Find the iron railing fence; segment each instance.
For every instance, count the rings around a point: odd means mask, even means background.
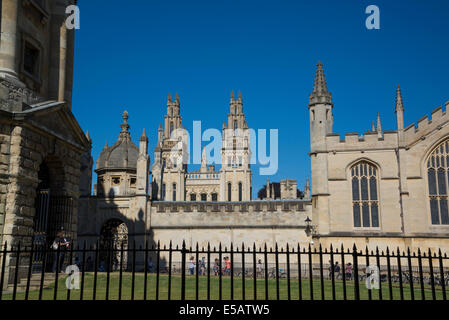
[[[397,250],[359,250],[355,246],[351,249],[330,249],[290,246],[272,248],[240,245],[227,247],[186,247],[185,242],[180,246],[163,246],[159,244],[151,246],[147,243],[144,247],[133,245],[103,248],[98,245],[55,250],[40,246],[23,248],[19,245],[11,248],[5,243],[0,254],[0,300],[95,300],[99,299],[136,300],[182,299],[203,300],[283,300],[314,300],[318,299],[345,300],[446,300],[449,283],[449,259],[446,254],[418,251],[414,253]],[[35,256],[42,257],[43,264],[38,269],[33,266]]]

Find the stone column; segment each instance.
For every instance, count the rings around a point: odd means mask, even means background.
[[[49,84],[49,97],[59,101],[64,101],[65,97],[66,73],[67,38],[67,30],[65,24],[65,15],[56,13],[51,16],[50,29],[51,38],[50,49],[50,61]],[[58,11],[63,10],[58,7]]]
[[[0,77],[7,75],[17,78],[16,62],[17,40],[17,28],[18,6],[18,0],[2,0],[1,5],[1,34],[0,57]]]

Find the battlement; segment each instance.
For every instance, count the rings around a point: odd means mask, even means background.
[[[447,111],[449,107],[449,101],[446,101],[444,111],[442,106],[438,106],[438,107],[431,111],[430,116],[426,115],[420,118],[417,122],[417,127],[414,122],[407,126],[404,130],[404,136],[405,140],[409,143],[415,140],[419,139],[435,129],[449,121],[449,114]]]
[[[392,148],[396,147],[397,143],[397,131],[384,131],[382,136],[379,137],[377,132],[373,132],[369,131],[362,134],[355,132],[345,133],[345,137],[341,138],[340,134],[336,133],[332,134],[328,134],[326,137],[326,144],[328,152],[329,151],[359,150],[357,149],[365,150],[387,148]]]
[[[220,213],[241,212],[239,213],[250,212],[258,213],[267,212],[273,213],[280,212],[289,212],[306,211],[306,206],[311,205],[311,200],[254,200],[256,201],[230,202],[190,201],[157,201],[153,202],[152,206],[156,207],[156,211],[159,213],[182,212],[188,213],[189,212],[211,212]]]
[[[153,202],[151,208],[151,223],[153,228],[224,228],[304,228],[306,225],[306,221],[307,216],[311,216],[311,200],[257,200],[256,201],[232,202]]]

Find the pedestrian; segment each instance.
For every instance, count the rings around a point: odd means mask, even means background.
[[[334,275],[336,279],[337,279],[340,273],[340,264],[339,266],[338,262],[339,261],[335,262],[334,268],[333,272],[334,270]]]
[[[194,275],[195,267],[196,266],[195,261],[193,256],[191,256],[190,259],[189,265],[190,275]]]
[[[200,275],[205,275],[206,271],[206,264],[205,257],[202,257],[200,263]]]
[[[332,263],[331,262],[330,260],[329,262],[329,269],[328,267],[329,272],[328,279],[330,280],[332,278],[333,270],[334,267]]]
[[[219,260],[217,257],[214,261],[213,272],[214,270],[214,274],[216,277],[219,273]]]
[[[60,273],[62,269],[65,256],[65,253],[68,248],[70,244],[66,237],[65,236],[64,231],[60,230],[57,234],[56,238],[55,238],[51,247],[54,251],[53,256],[54,257],[52,270],[55,274],[56,273],[58,267]],[[59,255],[59,262],[58,259],[58,253]]]
[[[263,267],[261,259],[259,259],[257,263],[257,267],[256,265],[257,271],[256,276],[260,276],[262,275]]]
[[[345,268],[345,272],[346,278],[347,280],[351,280],[352,278],[352,264],[350,263],[348,263]]]
[[[229,257],[226,257],[225,266],[225,273],[228,275],[232,274],[231,273],[231,261]]]

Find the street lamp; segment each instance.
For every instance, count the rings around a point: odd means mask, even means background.
[[[307,215],[306,221],[305,219],[306,225],[305,232],[308,237],[312,234],[313,229],[311,225],[311,220]]]

